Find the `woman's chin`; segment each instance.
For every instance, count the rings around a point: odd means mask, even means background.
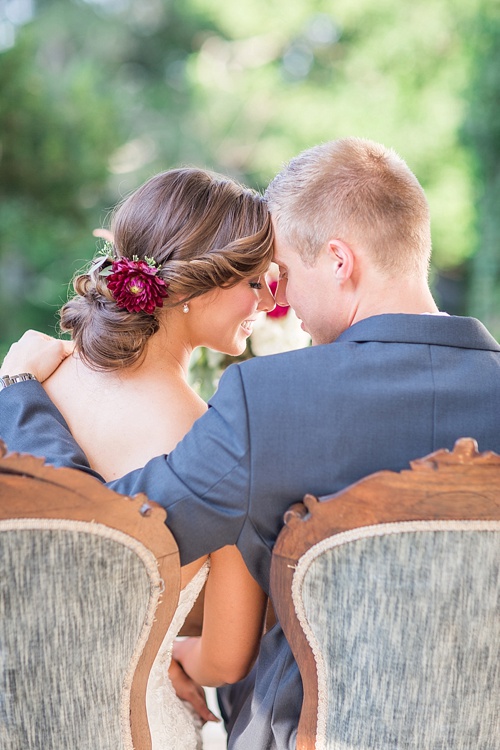
[[[227,351],[224,352],[230,356],[236,357],[241,355],[245,352],[247,345],[247,340],[245,339],[242,341],[234,342],[232,345],[227,347]]]

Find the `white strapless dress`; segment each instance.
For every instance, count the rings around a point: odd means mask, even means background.
[[[168,675],[168,671],[172,655],[173,642],[200,593],[208,575],[210,564],[208,559],[189,583],[180,593],[178,606],[153,665],[148,681],[146,699],[147,711],[152,741],[152,750],[202,750],[201,728],[202,722],[191,706],[177,697]]]

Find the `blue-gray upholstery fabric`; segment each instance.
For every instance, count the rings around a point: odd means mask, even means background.
[[[404,531],[383,536],[369,536],[328,548],[317,546],[307,561],[298,563],[295,597],[305,619],[305,631],[318,655],[321,700],[317,750],[493,750],[500,741],[500,523],[489,524],[497,530],[445,530],[447,522],[428,530]]]
[[[0,747],[4,750],[118,750],[131,747],[127,697],[132,672],[142,647],[141,643],[149,630],[161,582],[153,580],[150,571],[153,564],[121,541],[126,535],[114,532],[114,539],[99,524],[77,524],[80,528],[70,530],[58,527],[62,522],[54,522],[57,528],[50,528],[51,521],[28,521],[32,528],[9,528],[9,522],[0,522]],[[154,556],[146,550],[156,567]]]
[[[451,316],[385,314],[365,319],[348,328],[331,344],[250,360],[226,369],[208,411],[168,457],[156,457],[145,467],[112,484],[113,489],[127,495],[142,491],[168,509],[168,524],[178,543],[183,564],[225,545],[236,543],[256,580],[268,592],[271,554],[286,509],[309,491],[319,496],[338,491],[368,474],[383,469],[398,471],[407,468],[409,461],[441,448],[452,449],[458,437],[475,437],[481,450],[500,451],[498,405],[500,401],[500,346],[476,319]],[[279,624],[264,636],[255,669],[245,681],[219,692],[230,720],[230,750],[293,750],[302,699],[301,678]],[[86,457],[74,442],[63,419],[37,382],[27,381],[0,391],[0,435],[10,449],[41,455],[51,463],[90,471]]]

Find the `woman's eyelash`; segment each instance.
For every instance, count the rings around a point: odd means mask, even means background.
[[[249,282],[249,286],[253,289],[257,289],[258,290],[262,289],[262,283],[257,281],[258,282]]]

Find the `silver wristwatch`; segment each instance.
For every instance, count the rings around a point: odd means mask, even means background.
[[[38,380],[33,374],[29,373],[22,373],[15,375],[10,376],[8,375],[0,376],[0,391],[7,387],[16,383],[22,382],[30,380]]]

